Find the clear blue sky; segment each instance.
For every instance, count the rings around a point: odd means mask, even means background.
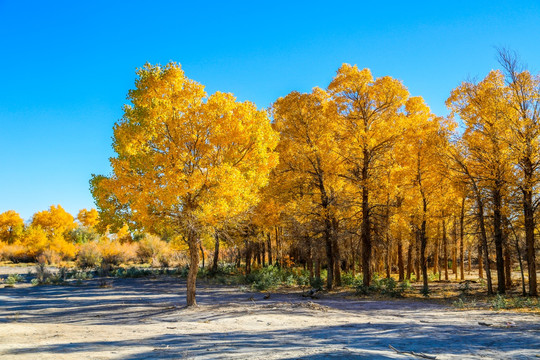
[[[134,84],[135,70],[146,62],[163,64],[171,60],[181,63],[187,76],[205,85],[209,93],[219,90],[233,93],[241,100],[251,100],[264,109],[276,99],[293,90],[306,92],[315,86],[325,87],[343,62],[370,68],[375,76],[389,75],[401,79],[413,95],[422,95],[437,115],[447,115],[444,103],[450,91],[467,78],[484,76],[497,65],[494,46],[505,46],[518,51],[532,70],[538,71],[540,62],[540,1],[428,1],[424,2],[386,1],[379,5],[375,1],[325,2],[308,1],[300,2],[174,1],[13,1],[0,0],[0,180],[0,212],[13,208],[26,219],[53,204],[59,204],[74,215],[82,208],[94,207],[88,183],[92,173],[109,174],[108,158],[113,155],[111,148],[112,125],[121,115],[127,92]]]

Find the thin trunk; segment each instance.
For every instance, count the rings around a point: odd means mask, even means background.
[[[443,246],[443,264],[445,275],[445,280],[447,281],[449,280],[448,273],[448,255],[447,242],[446,223],[445,219],[443,219],[443,240],[442,238]]]
[[[334,277],[334,284],[339,287],[342,285],[341,272],[341,254],[339,245],[338,240],[338,222],[334,217],[331,222],[332,226],[332,247],[334,260],[334,264],[335,270],[333,275]]]
[[[504,251],[505,273],[506,286],[507,288],[511,288],[512,286],[511,271],[511,258],[510,251],[507,239],[505,239]]]
[[[524,271],[521,253],[519,245],[519,240],[517,235],[512,225],[510,224],[514,236],[516,252],[518,256],[518,261],[519,261],[521,277],[522,291],[522,296],[526,296],[527,292],[526,291],[525,280]]]
[[[460,215],[460,268],[461,278],[462,282],[465,278],[464,269],[464,259],[465,261],[464,252],[464,229],[465,207],[465,201],[466,197],[464,196],[462,200],[462,203]]]
[[[410,282],[411,278],[411,275],[413,267],[412,264],[412,256],[413,250],[412,239],[409,243],[408,249],[407,252],[407,273],[406,277]]]
[[[271,265],[272,265],[273,261],[272,260],[272,249],[271,238],[271,234],[269,231],[267,234],[267,239],[268,257],[268,264]]]
[[[536,265],[535,252],[535,237],[534,233],[535,227],[534,213],[533,196],[532,190],[528,189],[523,189],[523,201],[524,217],[525,231],[526,249],[528,270],[529,282],[529,296],[538,296],[537,289]],[[528,181],[525,183],[530,183],[533,181]],[[532,170],[532,165],[530,167]],[[530,175],[531,179],[532,175]]]
[[[501,211],[502,203],[502,195],[500,189],[500,185],[496,182],[495,188],[492,192],[493,208],[493,217],[494,237],[496,257],[497,279],[497,289],[498,293],[504,294],[506,282],[505,281],[503,247],[502,217]]]
[[[355,250],[353,240],[351,236],[350,238],[350,244],[351,262],[351,270],[353,278],[356,276],[356,265]]]
[[[478,266],[479,278],[482,279],[483,279],[483,253],[482,246],[480,243],[478,246]]]
[[[251,270],[251,266],[252,250],[251,242],[246,239],[245,240],[245,270],[246,274],[250,274]]]
[[[415,271],[416,275],[416,280],[417,282],[421,280],[421,258],[420,251],[421,253],[420,239],[418,231],[416,231],[415,234],[416,251],[415,262],[416,267]]]
[[[190,231],[188,235],[188,245],[190,257],[190,265],[188,273],[187,284],[187,306],[196,306],[196,280],[198,271],[199,261],[199,250],[197,245],[198,241],[195,231]]]
[[[454,214],[453,221],[453,236],[452,257],[452,271],[456,280],[458,279],[458,275],[457,270],[458,269],[457,262],[457,250],[458,244],[457,224],[456,217]]]
[[[423,294],[427,294],[429,290],[428,285],[427,265],[426,252],[427,243],[426,228],[427,206],[427,202],[425,198],[423,200],[423,218],[421,227],[420,232],[420,244],[421,242],[420,260],[422,269],[423,283]]]
[[[214,235],[215,241],[215,245],[213,261],[212,268],[212,272],[216,273],[218,269],[219,249],[220,242],[219,238],[219,235],[217,231],[215,231]]]
[[[202,242],[199,242],[199,248],[201,253],[202,261],[202,269],[206,268],[205,267],[205,254],[204,249],[202,245]]]
[[[314,277],[313,255],[313,250],[312,241],[310,237],[308,237],[307,240],[308,249],[307,258],[308,266],[310,277],[310,283],[313,283]]]
[[[468,256],[468,273],[470,276],[472,269],[472,253],[470,247],[470,245],[467,250]]]
[[[262,265],[261,264],[261,247],[260,243],[257,242],[255,245],[256,253],[256,261],[258,266]]]
[[[265,267],[266,265],[266,243],[263,237],[263,241],[261,243],[261,248],[262,266]]]
[[[371,282],[371,257],[372,249],[370,228],[371,226],[371,222],[369,204],[369,191],[367,182],[368,178],[369,154],[366,148],[363,151],[363,165],[361,170],[362,178],[362,218],[361,231],[362,253],[363,286],[369,287]]]
[[[320,257],[317,253],[315,260],[316,261],[315,272],[315,277],[320,284],[321,278],[321,264]]]
[[[403,253],[403,248],[401,236],[401,232],[398,235],[398,250],[397,248],[398,254],[398,268],[399,280],[400,282],[404,281],[404,272]]]
[[[484,212],[483,203],[479,198],[477,202],[478,204],[478,218],[480,225],[480,233],[482,242],[482,246],[484,255],[484,262],[488,291],[488,295],[493,294],[493,291],[491,275],[489,255],[489,251],[485,226],[484,217]]]
[[[327,219],[325,222],[325,228],[324,233],[326,250],[327,264],[327,289],[330,290],[333,288],[334,282],[334,277],[333,279],[334,271],[334,259],[332,245],[332,241],[331,224]]]
[[[438,221],[437,226],[437,233],[435,243],[434,256],[433,273],[435,274],[439,273],[439,280],[441,280],[441,275],[439,269],[439,259],[440,253],[439,255],[440,239],[441,233],[440,228],[440,224]]]
[[[390,278],[391,276],[391,245],[389,237],[387,233],[387,240],[386,259],[385,265],[386,271],[386,278]]]

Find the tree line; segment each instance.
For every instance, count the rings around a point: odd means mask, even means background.
[[[501,70],[493,70],[481,81],[464,81],[451,92],[446,103],[451,112],[446,118],[434,115],[421,97],[410,95],[403,82],[388,76],[374,78],[369,70],[343,64],[325,89],[316,87],[309,93],[293,92],[276,100],[268,111],[258,110],[252,102],[239,102],[230,94],[218,92],[209,96],[202,85],[187,78],[178,63],[163,66],[148,64],[138,70],[135,88],[129,91],[123,118],[114,125],[113,147],[117,155],[111,159],[112,174],[108,176],[93,175],[90,188],[96,201],[101,222],[115,229],[127,224],[131,230],[154,234],[168,241],[184,241],[189,255],[188,305],[196,305],[196,278],[201,255],[206,254],[200,241],[213,242],[214,266],[218,263],[221,242],[235,249],[234,261],[249,272],[253,263],[303,264],[314,283],[322,281],[321,270],[326,270],[326,288],[340,287],[342,271],[361,273],[363,285],[369,287],[375,273],[422,281],[425,293],[429,292],[429,278],[449,279],[449,267],[456,278],[465,279],[465,266],[477,265],[480,277],[486,277],[488,294],[506,292],[512,285],[511,273],[517,267],[521,272],[523,292],[537,296],[535,232],[537,219],[540,154],[540,78],[521,66],[515,54],[502,49],[498,53]]]

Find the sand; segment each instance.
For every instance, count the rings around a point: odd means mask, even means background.
[[[458,310],[431,300],[411,299],[373,300],[345,297],[341,294],[325,295],[318,299],[305,298],[298,289],[287,293],[273,293],[265,300],[266,293],[248,292],[238,286],[200,285],[197,296],[199,307],[185,308],[185,281],[172,277],[131,279],[109,279],[107,287],[101,287],[99,280],[90,280],[79,286],[32,286],[25,284],[0,289],[0,359],[260,359],[403,359],[420,358],[395,352],[390,345],[401,351],[414,351],[441,359],[523,359],[540,358],[540,316],[531,313],[499,312],[487,310]]]

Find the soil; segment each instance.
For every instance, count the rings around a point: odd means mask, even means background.
[[[399,351],[421,353],[441,359],[523,359],[540,358],[540,315],[531,313],[499,312],[487,310],[458,310],[435,300],[412,299],[376,300],[346,296],[342,293],[322,295],[319,299],[304,298],[300,289],[286,293],[266,293],[246,292],[242,287],[199,284],[197,294],[198,308],[185,308],[185,281],[174,277],[154,278],[122,279],[108,279],[106,286],[98,279],[86,281],[82,285],[60,286],[32,286],[26,283],[0,289],[0,359],[286,359],[408,359],[421,357],[396,352],[391,346]],[[15,272],[11,269],[0,273]]]

